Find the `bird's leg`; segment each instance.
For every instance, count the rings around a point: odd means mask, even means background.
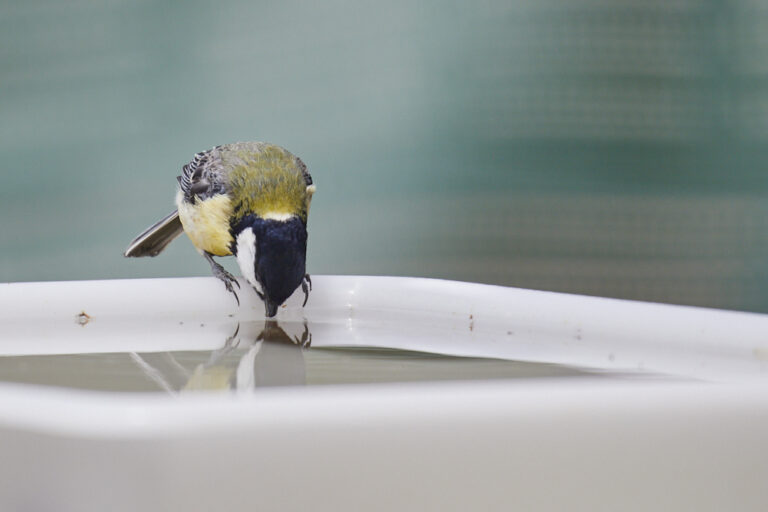
[[[213,255],[204,251],[203,255],[210,265],[214,276],[223,282],[227,290],[235,296],[238,306],[240,305],[239,298],[232,285],[233,282],[239,289],[240,287],[239,283],[234,276],[227,271],[213,259]]]
[[[302,284],[301,285],[303,293],[304,291],[305,297],[304,301],[302,307],[306,305],[308,298],[309,293],[312,289],[312,284],[311,279],[309,274],[305,274],[302,280]]]

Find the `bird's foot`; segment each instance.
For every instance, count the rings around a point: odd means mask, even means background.
[[[311,347],[312,335],[309,329],[307,324],[305,320],[304,325],[304,330],[300,338],[298,335],[293,337],[295,343],[304,349]]]
[[[301,286],[305,296],[302,306],[303,308],[306,304],[308,299],[309,293],[312,289],[312,284],[311,279],[309,274],[305,274],[302,280]]]
[[[239,289],[240,287],[239,283],[235,277],[221,266],[220,264],[213,260],[213,256],[205,251],[204,256],[211,266],[211,268],[213,275],[224,283],[226,289],[233,294],[239,307],[240,303],[239,298],[234,289],[233,284]]]

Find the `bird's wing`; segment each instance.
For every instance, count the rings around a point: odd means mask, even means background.
[[[219,152],[220,145],[209,150],[197,153],[191,161],[182,167],[182,174],[177,177],[185,201],[194,204],[197,197],[205,199],[217,194],[227,193],[227,183],[225,174],[223,170]]]
[[[147,229],[135,238],[124,252],[124,257],[140,257],[149,256],[153,257],[160,253],[166,246],[182,233],[183,228],[178,216],[178,212],[175,209],[173,212]]]

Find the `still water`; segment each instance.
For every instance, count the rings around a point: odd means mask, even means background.
[[[178,350],[172,351],[26,355],[0,357],[0,381],[115,392],[166,392],[172,394],[203,390],[224,390],[247,391],[262,387],[457,380],[502,379],[525,379],[551,377],[578,377],[599,375],[588,371],[568,366],[487,358],[461,357],[394,349],[355,347],[312,347],[310,327],[305,323],[267,321],[256,337],[240,334],[250,330],[237,327],[235,333],[221,340],[221,347],[214,350]]]

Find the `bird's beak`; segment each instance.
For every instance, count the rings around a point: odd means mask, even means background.
[[[266,296],[264,301],[265,305],[265,313],[268,318],[274,317],[277,312],[278,305],[272,301]]]

